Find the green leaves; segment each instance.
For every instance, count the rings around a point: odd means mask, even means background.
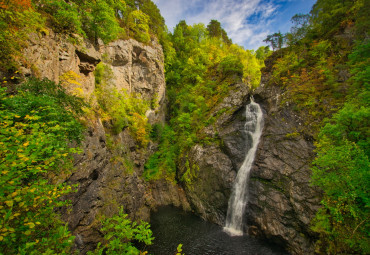
[[[30,33],[33,33],[43,29],[44,24],[44,20],[40,14],[30,9],[29,10],[1,9],[0,12],[0,67],[1,71],[14,70],[18,65],[15,60],[15,57],[19,57],[23,58],[21,55],[21,51],[24,46],[27,45],[27,40]]]
[[[352,72],[354,76],[350,79],[356,84],[357,94],[348,96],[348,100],[344,105],[326,124],[320,131],[317,144],[317,157],[313,163],[312,183],[320,187],[324,192],[322,203],[323,207],[318,212],[313,222],[313,230],[320,233],[320,240],[317,244],[322,251],[328,253],[357,253],[366,254],[370,252],[369,242],[370,236],[370,201],[369,197],[370,189],[370,135],[370,109],[368,100],[363,100],[363,95],[368,93],[369,88],[363,76],[367,67],[363,65],[364,55],[358,53],[363,50],[364,45],[358,45],[351,55]]]
[[[154,238],[150,229],[150,225],[148,223],[144,222],[139,223],[133,222],[129,219],[127,214],[124,214],[123,208],[121,207],[118,214],[110,218],[104,219],[103,218],[101,231],[104,233],[105,244],[102,247],[99,242],[98,248],[93,252],[88,252],[89,255],[93,255],[102,254],[102,253],[111,255],[116,254],[129,254],[136,255],[143,254],[133,245],[132,241],[137,241],[143,243],[147,245],[151,245]]]
[[[104,0],[96,0],[96,2],[89,5],[91,9],[90,16],[91,14],[91,21],[87,24],[89,28],[94,34],[94,39],[96,43],[99,37],[105,43],[112,41],[117,38],[118,35],[122,29],[119,24],[115,16],[115,12],[113,8]]]
[[[147,117],[145,115],[146,111],[150,109],[150,104],[147,100],[143,100],[138,94],[133,93],[129,93],[123,90],[119,91],[110,87],[112,76],[112,70],[107,66],[102,63],[99,63],[95,71],[96,79],[96,87],[95,92],[100,108],[101,113],[105,122],[112,121],[112,131],[116,134],[120,133],[124,128],[128,127],[133,137],[137,140],[141,147],[147,147],[150,128]]]
[[[148,15],[139,10],[135,10],[131,12],[130,12],[128,16],[128,25],[129,29],[133,32],[133,37],[140,42],[147,43],[150,41],[149,28],[149,21],[150,19]]]
[[[67,205],[68,201],[62,200],[61,196],[71,192],[73,188],[67,185],[54,185],[48,181],[47,176],[64,171],[68,172],[72,162],[72,154],[79,151],[75,148],[69,148],[69,142],[81,140],[83,128],[81,124],[76,120],[78,107],[74,111],[66,109],[78,105],[79,100],[72,97],[66,97],[70,100],[62,101],[66,96],[59,86],[49,81],[41,81],[34,79],[19,88],[25,89],[9,97],[2,87],[0,90],[0,228],[1,250],[9,254],[55,254],[67,252],[71,246],[73,238],[56,213],[55,208]]]
[[[77,33],[82,35],[86,35],[82,28],[82,23],[79,16],[78,6],[76,3],[72,2],[67,3],[63,0],[41,0],[42,6],[43,11],[44,11],[51,15],[51,21],[52,25],[57,32],[72,33]]]
[[[242,47],[232,44],[217,21],[211,21],[207,28],[203,24],[187,25],[185,21],[180,21],[173,33],[168,35],[170,42],[165,44],[165,57],[166,79],[170,121],[168,125],[161,129],[159,135],[159,150],[151,156],[145,167],[144,178],[149,180],[166,177],[175,182],[176,165],[185,157],[190,148],[197,143],[204,143],[217,142],[218,137],[207,137],[204,133],[204,128],[213,124],[220,115],[212,112],[218,103],[231,92],[233,83],[244,82],[251,88],[257,87],[260,81],[260,69],[263,63],[257,59],[253,51],[244,50]],[[191,175],[189,170],[182,180],[187,180],[190,184],[190,179],[196,175],[196,167],[192,166]]]
[[[226,76],[235,75],[241,77],[243,77],[243,65],[237,56],[233,55],[229,55],[222,59],[222,60],[219,65],[219,68],[222,74],[226,77]]]

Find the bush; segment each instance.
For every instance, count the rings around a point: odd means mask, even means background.
[[[133,245],[133,241],[144,243],[146,245],[151,245],[154,238],[150,229],[150,225],[146,222],[142,222],[139,224],[136,223],[127,218],[128,215],[123,213],[123,208],[121,207],[118,214],[110,218],[103,219],[102,223],[103,225],[101,229],[104,235],[105,244],[99,243],[97,249],[93,252],[88,252],[88,255],[98,255],[105,254],[110,255],[117,254],[126,254],[135,255],[144,254]]]
[[[60,197],[72,191],[72,187],[64,184],[54,185],[50,182],[48,176],[65,172],[70,172],[72,167],[72,154],[78,152],[78,149],[68,147],[72,141],[80,141],[82,137],[83,127],[76,119],[76,117],[69,107],[78,105],[71,96],[65,103],[62,99],[66,96],[59,86],[49,81],[42,81],[33,79],[20,88],[29,88],[18,91],[17,95],[7,96],[4,87],[0,89],[0,214],[1,221],[0,240],[1,251],[7,254],[54,254],[67,253],[73,242],[73,237],[54,209],[69,204]]]
[[[113,133],[117,134],[127,127],[133,136],[139,143],[141,147],[146,147],[149,141],[150,127],[147,117],[145,115],[146,111],[150,109],[150,104],[148,101],[144,100],[138,95],[134,93],[129,93],[123,90],[119,91],[110,87],[111,80],[113,76],[110,68],[102,63],[99,63],[95,71],[96,79],[96,87],[95,92],[104,120],[112,122],[112,129]]]
[[[72,2],[67,3],[63,0],[42,0],[39,6],[41,10],[49,14],[51,19],[51,23],[53,27],[57,32],[72,33],[77,33],[82,35],[86,35],[82,29],[82,24],[80,19],[80,15],[78,11],[80,7],[76,3]]]
[[[237,56],[233,55],[229,55],[222,59],[219,65],[219,68],[222,73],[224,77],[235,75],[241,78],[242,76],[243,78],[243,65]]]

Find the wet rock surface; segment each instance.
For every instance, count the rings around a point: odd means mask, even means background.
[[[292,105],[282,104],[283,90],[276,85],[265,85],[269,80],[269,74],[266,70],[262,78],[261,87],[253,93],[255,101],[261,105],[264,115],[264,129],[251,172],[249,188],[249,201],[246,211],[244,228],[249,234],[268,239],[284,247],[293,254],[314,254],[313,246],[314,234],[310,229],[310,222],[319,208],[320,196],[320,191],[310,186],[310,163],[315,156],[312,135],[304,132],[301,126],[304,121],[293,109]],[[242,163],[248,150],[248,138],[243,131],[245,119],[245,105],[249,103],[249,98],[251,94],[246,85],[237,84],[235,89],[214,111],[215,117],[220,110],[224,112],[218,118],[215,124],[205,129],[204,133],[209,137],[215,138],[216,142],[209,145],[199,145],[194,146],[183,161],[180,170],[180,176],[190,168],[193,172],[191,182],[184,184],[188,199],[195,211],[204,218],[220,225],[224,225],[229,199],[236,174]]]
[[[251,173],[249,188],[249,202],[246,216],[248,225],[260,230],[256,234],[270,239],[285,246],[292,254],[314,254],[312,243],[315,237],[309,228],[310,221],[314,216],[319,206],[321,192],[310,186],[310,163],[314,157],[313,138],[308,134],[301,132],[302,119],[294,112],[292,106],[282,105],[281,100],[283,91],[279,87],[272,85],[264,85],[268,74],[262,77],[262,85],[255,93],[255,97],[265,111],[264,119],[265,123],[264,129]]]
[[[250,91],[247,85],[242,83],[238,83],[233,85],[231,93],[223,99],[221,103],[214,108],[212,114],[217,117],[214,124],[205,128],[202,132],[207,136],[215,140],[209,144],[198,144],[191,148],[179,167],[178,178],[181,179],[184,173],[188,170],[191,176],[189,181],[185,181],[184,186],[187,197],[195,212],[203,218],[220,225],[224,225],[229,199],[232,189],[233,182],[236,176],[237,171],[243,162],[247,149],[247,138],[243,131],[245,119],[245,106],[249,100],[249,95]]]

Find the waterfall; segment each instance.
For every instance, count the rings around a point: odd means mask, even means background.
[[[248,201],[248,183],[249,175],[261,135],[263,127],[263,114],[259,105],[253,101],[253,97],[251,97],[251,102],[246,107],[246,122],[244,126],[244,130],[247,136],[247,145],[249,149],[244,160],[242,165],[239,170],[235,181],[230,199],[229,199],[227,215],[224,230],[231,235],[239,236],[243,234],[243,217],[245,208]]]

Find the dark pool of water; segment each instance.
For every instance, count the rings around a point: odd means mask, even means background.
[[[236,237],[232,237],[225,233],[220,226],[207,222],[196,216],[190,213],[185,212],[175,207],[162,207],[156,212],[152,214],[150,223],[155,239],[154,244],[145,248],[153,255],[174,255],[178,244],[183,243],[183,252],[187,255],[277,255],[288,254],[278,247],[252,237],[244,236]]]

